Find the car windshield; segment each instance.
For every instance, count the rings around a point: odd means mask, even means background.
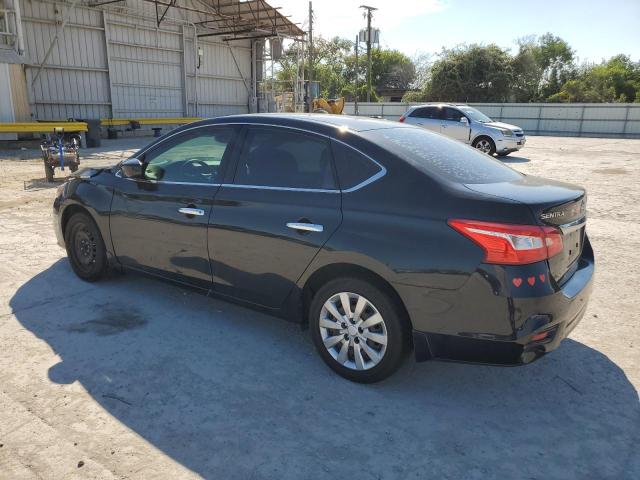
[[[493,120],[478,110],[474,108],[470,107],[457,107],[472,120],[482,123],[488,123],[493,121]]]
[[[435,175],[452,182],[467,184],[476,184],[506,182],[521,179],[522,175],[494,158],[455,140],[418,128],[398,127],[361,132],[364,137],[396,155],[418,169],[430,175]]]

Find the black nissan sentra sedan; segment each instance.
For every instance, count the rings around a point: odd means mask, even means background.
[[[322,359],[340,375],[358,382],[376,382],[393,373],[412,348],[417,360],[435,359],[508,365],[525,364],[556,348],[584,315],[592,284],[595,258],[586,232],[586,194],[581,187],[521,174],[473,148],[419,128],[381,120],[325,115],[268,114],[223,117],[189,124],[166,135],[112,168],[85,170],[61,186],[54,203],[55,226],[59,244],[65,247],[73,270],[84,280],[97,281],[110,266],[149,273],[306,324]]]

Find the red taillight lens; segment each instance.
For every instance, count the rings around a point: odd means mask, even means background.
[[[563,248],[562,237],[559,231],[552,227],[542,227],[538,226],[505,224],[467,220],[450,220],[448,225],[472,240],[485,250],[485,263],[502,264],[528,264],[548,259],[561,252]]]
[[[534,335],[531,337],[531,341],[534,342],[540,341],[546,339],[550,332],[548,331],[545,332],[542,332]]]
[[[406,117],[404,116],[406,115],[402,115],[399,120],[400,123],[404,123]]]

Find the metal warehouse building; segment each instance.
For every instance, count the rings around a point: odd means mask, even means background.
[[[257,87],[262,77],[265,38],[302,38],[305,32],[263,0],[81,0],[54,1],[44,0],[0,0],[0,123],[37,120],[150,118],[207,117],[257,110],[259,93]]]

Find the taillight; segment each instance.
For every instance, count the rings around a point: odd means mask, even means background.
[[[528,225],[518,225],[455,219],[448,222],[450,226],[476,243],[485,250],[485,263],[500,264],[527,264],[549,259],[563,250],[562,236],[557,228]]]
[[[400,124],[401,123],[404,123],[406,116],[403,114],[399,119]]]

